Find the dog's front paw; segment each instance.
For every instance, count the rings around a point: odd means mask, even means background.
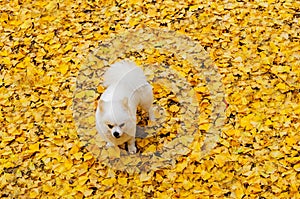
[[[114,147],[114,144],[113,144],[109,142],[107,142],[106,147]]]
[[[154,113],[152,109],[153,108],[149,109],[149,112],[148,113],[150,122],[155,122],[155,118]]]
[[[137,151],[137,149],[134,143],[133,144],[129,144],[128,146],[128,150],[130,154],[135,154]]]

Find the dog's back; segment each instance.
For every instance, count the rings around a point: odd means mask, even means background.
[[[127,61],[123,61],[112,64],[110,68],[105,72],[104,77],[104,86],[108,87],[114,85],[115,83],[115,86],[122,85],[126,85],[130,91],[131,90],[133,92],[137,89],[146,84],[148,84],[145,76],[142,70],[142,69],[137,66],[133,62]]]

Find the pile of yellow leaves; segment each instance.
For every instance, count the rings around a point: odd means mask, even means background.
[[[215,1],[182,0],[178,1],[153,1],[131,0],[127,1],[69,0],[36,1],[22,0],[0,1],[0,141],[0,198],[205,198],[300,198],[300,52],[300,2],[295,0]],[[144,115],[139,114],[140,123],[149,135],[137,139],[138,155],[128,156],[123,149],[101,147],[106,144],[97,138],[97,132],[93,129],[95,100],[105,89],[101,86],[103,70],[113,61],[126,58],[131,59],[141,66],[153,85],[159,129],[146,128]],[[109,48],[105,42],[126,46],[134,43],[135,38],[142,38],[152,44],[157,39],[156,45],[133,46],[121,55],[116,48]],[[185,37],[202,48],[196,52],[202,55],[198,60],[194,60],[195,50],[186,46]],[[171,31],[183,37],[172,40],[164,34],[159,36],[162,31]],[[126,42],[118,37],[127,38],[128,31],[137,36]],[[206,62],[208,55],[214,63]],[[203,65],[196,65],[201,58]],[[157,74],[164,78],[157,81]],[[193,96],[188,102],[186,96]]]

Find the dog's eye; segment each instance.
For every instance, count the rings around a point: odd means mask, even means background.
[[[112,129],[114,126],[110,124],[107,124],[108,128]]]
[[[126,124],[124,123],[123,123],[118,126],[121,128]]]

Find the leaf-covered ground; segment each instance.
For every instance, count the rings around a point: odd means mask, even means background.
[[[300,2],[295,0],[241,1],[144,1],[140,0],[120,1],[46,1],[6,0],[0,2],[0,108],[0,198],[7,198],[295,198],[299,198],[300,174],[300,46]],[[72,107],[77,75],[88,54],[98,48],[99,42],[106,39],[112,34],[119,34],[128,29],[138,29],[142,27],[162,28],[176,31],[187,35],[206,49],[221,75],[228,106],[226,110],[226,120],[218,145],[206,156],[200,158],[192,152],[201,146],[194,142],[191,146],[191,152],[178,158],[174,167],[146,172],[131,174],[111,168],[95,157],[79,138],[73,116]],[[155,63],[157,57],[148,52],[146,57],[141,61]],[[164,89],[159,89],[162,97],[166,96]],[[174,57],[173,62],[184,62]],[[169,109],[176,112],[176,106]],[[166,57],[156,62],[162,62]]]

